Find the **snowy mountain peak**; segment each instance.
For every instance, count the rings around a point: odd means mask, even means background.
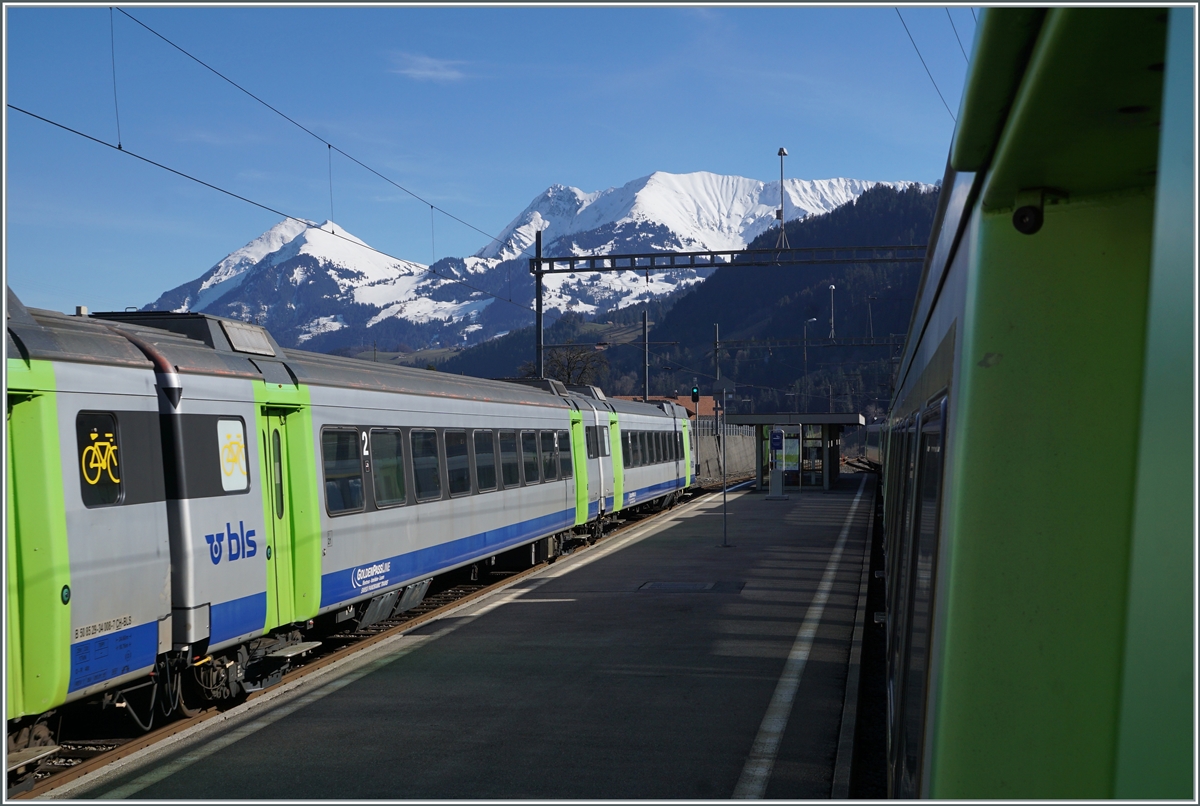
[[[608,246],[600,243],[590,249],[574,242],[571,236],[607,228],[626,229],[631,225],[666,229],[675,235],[675,243],[658,245],[662,249],[729,250],[741,248],[775,223],[775,212],[780,202],[780,183],[702,172],[683,174],[656,172],[616,188],[590,193],[572,187],[553,185],[537,197],[497,238],[474,255],[480,259],[506,260],[528,254],[539,226],[543,231],[543,250],[548,254],[585,253]],[[785,183],[787,220],[795,220],[834,210],[880,182],[834,178],[819,180],[787,179]],[[548,248],[553,241],[559,243],[557,252]],[[884,183],[898,188],[910,183]]]
[[[380,253],[333,221],[283,220],[229,255],[198,278],[161,295],[148,309],[203,312],[264,323],[282,344],[321,350],[358,344],[470,344],[528,324],[534,285],[527,267],[538,231],[543,233],[543,253],[549,256],[741,249],[776,223],[775,213],[783,190],[788,221],[831,211],[881,183],[898,189],[912,183],[883,183],[843,178],[773,182],[702,172],[682,174],[656,172],[614,188],[591,193],[558,183],[539,193],[496,239],[468,258],[444,258],[432,267]],[[553,274],[544,278],[544,311],[595,314],[678,293],[706,278],[711,269],[691,271],[622,272]]]

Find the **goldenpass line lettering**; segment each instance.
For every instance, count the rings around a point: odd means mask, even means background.
[[[351,580],[353,587],[357,588],[364,592],[372,591],[387,586],[392,561],[386,560],[367,566],[361,566],[351,570]]]

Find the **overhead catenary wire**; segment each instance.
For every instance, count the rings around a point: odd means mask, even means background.
[[[492,242],[500,243],[499,238],[484,231],[436,205],[369,166],[311,130],[219,71],[118,6],[117,10],[140,26],[237,89],[305,132],[361,167],[417,200],[434,208],[448,217],[488,238]]]
[[[307,220],[284,212],[193,176],[126,149],[120,149],[113,144],[17,106],[7,103],[8,108],[45,123],[121,153],[181,177],[289,220],[295,221],[310,229],[321,229]],[[426,266],[422,271],[467,288],[497,300],[503,301],[527,311],[534,312],[531,307],[474,286],[460,279],[444,275]],[[326,233],[346,242],[409,266],[419,268],[417,264],[365,244],[357,240],[332,232]]]
[[[949,11],[948,7],[944,9],[949,20],[956,39],[965,59],[969,66],[969,58],[966,53],[959,36],[955,25]]]
[[[937,93],[951,118],[956,124],[956,119],[945,100],[921,54],[898,8],[894,8],[919,58]]]

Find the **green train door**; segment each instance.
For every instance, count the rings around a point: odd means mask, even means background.
[[[293,605],[291,548],[294,543],[293,536],[291,466],[289,461],[288,410],[264,406],[260,422],[265,482],[264,487],[264,515],[265,523],[267,583],[267,613],[266,630],[294,620]]]
[[[64,702],[69,686],[71,623],[69,558],[54,374],[48,362],[9,360],[7,397],[6,580],[5,642],[6,719],[41,713]]]

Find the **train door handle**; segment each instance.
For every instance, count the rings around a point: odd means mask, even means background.
[[[272,556],[272,551],[271,546],[268,545],[266,549],[266,560],[270,560]]]

